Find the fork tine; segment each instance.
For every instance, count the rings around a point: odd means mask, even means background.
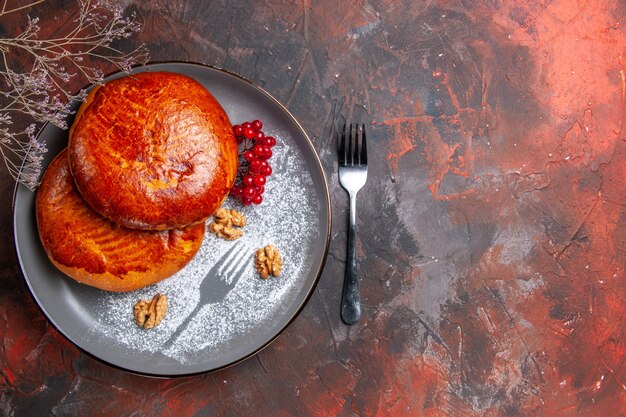
[[[348,152],[348,156],[349,160],[347,161],[347,165],[351,166],[354,164],[353,145],[353,124],[350,124],[349,131]]]
[[[358,166],[360,165],[359,138],[361,135],[361,130],[359,125],[355,123],[354,127],[355,131],[354,143],[353,156],[353,165]]]
[[[247,259],[244,257],[243,256],[237,266],[237,269],[234,271],[232,271],[232,276],[235,277],[241,275],[247,266],[248,264]]]
[[[366,136],[365,127],[363,123],[362,128],[362,140],[360,158],[360,165],[367,165],[367,147]]]
[[[224,263],[224,265],[221,271],[220,270],[221,274],[227,275],[233,272],[233,270],[237,268],[242,263],[243,259],[242,255],[246,248],[246,245],[239,242],[229,251],[231,254],[229,257]]]
[[[226,265],[226,261],[231,259],[233,253],[238,246],[239,246],[240,242],[238,242],[230,248],[229,247],[228,251],[223,254],[217,263],[218,264],[223,265],[221,266]],[[219,268],[222,269],[224,268]]]
[[[345,144],[346,126],[344,123],[343,128],[343,130],[341,136],[339,147],[339,156],[338,154],[339,160],[339,165],[345,165],[346,163],[346,157],[345,153],[346,149]]]

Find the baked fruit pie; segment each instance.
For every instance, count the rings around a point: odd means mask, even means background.
[[[49,258],[56,267],[76,281],[108,291],[131,291],[157,282],[179,271],[193,258],[201,245],[205,231],[205,224],[199,224],[163,231],[144,231],[123,227],[101,216],[89,207],[77,191],[69,169],[67,150],[63,150],[52,162],[46,170],[36,197],[36,216],[40,239]]]
[[[109,291],[131,291],[157,282],[178,272],[193,258],[201,245],[205,231],[205,222],[222,204],[232,187],[237,173],[238,147],[228,116],[213,95],[192,78],[180,74],[163,72],[143,72],[115,79],[93,89],[79,109],[71,128],[68,148],[56,157],[46,170],[36,197],[36,215],[40,239],[50,260],[60,270],[79,282]]]
[[[115,79],[92,91],[80,108],[70,131],[69,149],[71,170],[79,192],[95,211],[123,226],[146,230],[164,230],[206,221],[221,205],[234,183],[237,171],[237,145],[228,116],[213,95],[199,83],[185,75],[163,72],[145,72]]]

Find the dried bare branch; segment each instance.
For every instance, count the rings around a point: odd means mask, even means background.
[[[101,83],[105,72],[95,62],[111,65],[120,70],[127,71],[133,66],[148,61],[147,49],[143,45],[129,52],[124,52],[114,47],[112,42],[128,38],[141,29],[135,15],[124,16],[122,8],[105,1],[91,0],[78,0],[78,14],[65,33],[57,34],[53,39],[40,39],[39,19],[29,17],[25,29],[18,35],[12,38],[0,39],[0,154],[11,176],[29,188],[36,188],[41,172],[41,162],[46,150],[45,145],[38,143],[34,137],[35,130],[47,121],[63,129],[67,128],[67,117],[71,112],[71,102],[85,99],[86,90],[70,91],[69,82],[76,77],[83,83]],[[0,17],[5,15],[40,3],[45,0],[32,1],[28,4],[14,8],[7,8],[7,0],[3,0]],[[12,125],[18,113],[32,118],[36,122],[25,128]],[[14,56],[27,57],[27,65],[21,62],[17,65]]]

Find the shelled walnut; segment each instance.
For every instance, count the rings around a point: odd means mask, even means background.
[[[271,275],[276,277],[280,276],[282,269],[282,258],[276,247],[271,244],[257,250],[256,254],[255,267],[263,279],[267,279]]]
[[[209,227],[209,231],[215,234],[219,237],[228,240],[235,240],[244,235],[243,232],[240,228],[246,226],[246,220],[242,213],[239,212],[234,209],[219,208],[213,215],[214,222],[210,223]]]
[[[141,300],[136,303],[134,307],[134,317],[137,325],[146,329],[150,329],[160,324],[166,313],[168,306],[167,296],[157,293],[152,299],[151,301]]]

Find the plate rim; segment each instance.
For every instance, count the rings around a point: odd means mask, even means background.
[[[272,337],[251,352],[239,358],[218,367],[194,372],[160,374],[129,369],[99,357],[85,348],[80,346],[63,331],[44,309],[34,291],[24,271],[24,263],[19,246],[17,232],[17,217],[15,209],[18,189],[26,187],[20,183],[15,181],[12,199],[12,214],[13,242],[23,280],[31,297],[46,320],[61,336],[82,352],[104,364],[127,373],[146,377],[167,379],[188,377],[213,373],[236,365],[254,356],[262,351],[275,341],[295,320],[301,313],[310,300],[318,285],[328,256],[332,229],[332,208],[327,176],[318,153],[314,146],[312,141],[300,123],[285,106],[266,90],[254,82],[232,71],[214,65],[198,62],[179,60],[167,60],[163,61],[151,61],[147,63],[134,66],[128,71],[120,70],[111,72],[103,77],[105,79],[124,72],[131,74],[138,69],[152,66],[172,64],[193,66],[219,72],[237,80],[243,81],[261,93],[278,107],[295,125],[302,134],[323,179],[322,192],[324,197],[327,216],[326,221],[327,225],[326,230],[321,230],[326,234],[320,263],[315,274],[315,278],[300,305]],[[38,139],[48,125],[53,123],[48,121],[44,123],[36,134]],[[95,83],[83,88],[91,88]],[[20,166],[20,173],[24,166]]]

